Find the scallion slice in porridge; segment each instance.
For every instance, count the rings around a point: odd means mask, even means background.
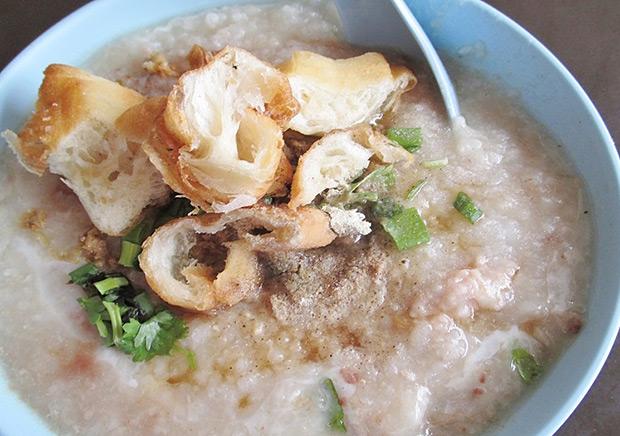
[[[337,392],[331,378],[326,378],[322,380],[321,386],[329,415],[328,427],[332,430],[339,433],[346,433],[347,431],[344,422],[344,412]]]
[[[518,373],[525,383],[531,383],[537,380],[541,375],[544,369],[536,360],[533,355],[523,348],[517,348],[512,351],[512,366]]]
[[[425,168],[429,169],[436,168],[442,168],[447,166],[449,162],[447,158],[442,158],[438,159],[435,159],[429,160],[422,162],[422,166]]]
[[[384,229],[393,239],[399,251],[407,249],[430,241],[430,236],[425,224],[416,208],[408,208],[390,218],[385,219],[381,222]]]
[[[380,166],[375,169],[369,174],[357,182],[353,183],[350,188],[350,193],[354,192],[361,186],[367,184],[375,184],[379,185],[383,187],[390,187],[395,185],[396,181],[396,176],[393,165],[389,165],[387,166]]]
[[[143,221],[135,227],[126,235],[122,239],[122,251],[119,260],[119,264],[126,267],[138,268],[138,257],[142,250],[142,244],[151,231],[151,227],[147,221]]]
[[[405,200],[409,201],[413,199],[421,190],[426,184],[428,181],[428,179],[424,178],[415,183],[412,187],[408,192],[405,198]]]
[[[119,290],[119,289],[128,285],[129,281],[125,277],[119,276],[111,276],[101,280],[93,283],[94,287],[98,290],[101,295],[105,295],[113,291]]]
[[[70,282],[82,286],[101,274],[101,272],[93,263],[87,263],[69,273],[70,278],[71,278]]]
[[[483,212],[467,194],[463,192],[459,192],[454,203],[454,208],[470,222],[471,224],[475,224],[484,214]]]

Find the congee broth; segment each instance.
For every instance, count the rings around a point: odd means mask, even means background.
[[[431,435],[478,434],[502,417],[525,391],[535,385],[583,326],[588,291],[591,233],[582,184],[560,153],[561,146],[513,100],[478,75],[451,64],[464,116],[451,126],[429,74],[392,53],[374,56],[343,42],[336,9],[329,1],[308,1],[224,7],[173,20],[114,41],[78,68],[56,66],[46,70],[46,80],[75,79],[78,101],[89,93],[111,100],[96,122],[81,113],[64,116],[86,120],[56,143],[57,130],[29,128],[2,134],[15,151],[2,151],[0,318],[0,353],[11,387],[45,420],[53,432],[64,435],[326,435],[339,432],[354,435]],[[336,91],[320,94],[333,112],[317,125],[309,103],[322,85]],[[41,92],[34,117],[41,124],[56,116],[53,97]],[[129,226],[114,221],[142,200],[147,206]],[[115,303],[124,311],[136,310],[135,319],[114,330]],[[72,272],[86,263],[97,270],[83,288]],[[338,121],[364,106],[367,117],[343,128]],[[25,140],[34,130],[41,142],[54,142],[47,155]],[[184,212],[160,222],[171,201],[183,201]],[[156,328],[178,334],[162,351],[149,353],[163,341]],[[154,227],[143,237],[126,236],[138,221]],[[338,73],[355,75],[360,64],[371,78],[338,81]],[[216,148],[228,134],[236,142],[234,150]],[[126,265],[126,247],[143,251]],[[84,294],[111,279],[110,290]],[[116,299],[116,291],[130,287],[133,295]],[[376,102],[367,96],[371,90],[385,95]],[[85,148],[90,140],[110,149]],[[108,183],[120,193],[106,198]],[[119,207],[100,214],[101,207],[119,203]],[[160,309],[144,309],[142,297]],[[333,97],[342,90],[360,97]],[[317,64],[333,75],[316,72]]]

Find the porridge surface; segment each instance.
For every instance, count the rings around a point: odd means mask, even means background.
[[[511,366],[511,351],[518,346],[529,350],[544,367],[550,365],[583,323],[588,275],[589,228],[581,198],[581,183],[559,157],[557,144],[514,104],[472,73],[458,72],[457,82],[465,118],[451,131],[436,95],[420,71],[418,87],[403,96],[398,110],[378,122],[380,126],[422,126],[424,144],[411,167],[397,166],[396,196],[400,198],[420,179],[428,179],[425,187],[405,206],[417,208],[431,233],[431,242],[400,253],[380,230],[354,244],[343,242],[310,252],[262,260],[284,280],[307,281],[307,286],[321,290],[351,282],[361,290],[349,306],[316,304],[317,318],[310,319],[290,308],[295,303],[279,297],[278,281],[269,282],[257,298],[209,315],[184,315],[191,331],[182,344],[196,353],[197,370],[189,371],[184,356],[177,354],[138,364],[114,349],[105,348],[76,300],[83,291],[67,284],[67,273],[80,264],[78,238],[91,226],[78,201],[56,177],[48,174],[39,179],[22,169],[9,151],[2,154],[0,209],[1,276],[0,281],[0,352],[13,386],[61,434],[163,435],[167,434],[302,435],[329,434],[327,406],[320,388],[321,379],[331,377],[342,402],[349,435],[437,435],[477,433],[518,397],[526,387]],[[193,43],[214,51],[229,45],[242,47],[276,65],[301,48],[340,58],[354,52],[341,43],[334,5],[302,1],[286,5],[225,8],[185,18],[122,39],[94,57],[86,69],[152,96],[167,93],[172,81],[145,73],[142,64],[153,52],[165,53],[171,63],[180,63]],[[451,206],[458,191],[465,191],[484,209],[484,218],[472,226]],[[423,163],[447,158],[447,166],[427,169]],[[274,301],[280,302],[282,310],[274,315]],[[303,266],[289,271],[290,263]],[[32,225],[23,225],[27,214]]]

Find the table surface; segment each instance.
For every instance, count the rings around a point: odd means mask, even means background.
[[[620,0],[487,0],[487,2],[513,19],[536,37],[554,53],[574,75],[598,108],[612,135],[616,140],[620,139],[620,51],[617,44],[620,40]],[[608,360],[593,387],[571,417],[557,432],[555,436],[608,436],[620,433],[620,377],[620,341],[617,341]],[[22,0],[8,4],[10,0],[0,0],[0,69],[41,33],[63,17],[86,2],[82,0]]]

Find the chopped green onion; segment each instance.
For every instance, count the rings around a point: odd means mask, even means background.
[[[324,378],[321,383],[322,388],[329,412],[329,416],[328,427],[332,430],[341,433],[346,433],[347,431],[344,422],[344,412],[339,397],[332,380],[329,378]]]
[[[472,224],[474,224],[483,216],[483,212],[473,201],[468,195],[463,192],[459,192],[456,199],[454,203],[454,208],[462,215]]]
[[[391,128],[387,130],[387,137],[392,140],[396,142],[408,151],[413,153],[420,149],[422,145],[422,129],[419,127],[408,128]]]
[[[147,221],[143,221],[132,229],[129,233],[124,236],[122,240],[122,249],[119,262],[122,266],[135,268],[138,266],[137,261],[138,255],[141,253],[142,249],[141,245],[151,232],[151,227]]]
[[[134,268],[138,266],[137,262],[139,254],[141,253],[142,249],[141,245],[131,242],[123,240],[122,243],[122,248],[121,255],[119,259],[119,264],[126,267],[130,267]]]
[[[350,197],[350,201],[348,201],[348,204],[353,203],[371,202],[375,202],[379,200],[379,195],[375,192],[364,192],[356,193],[358,192],[354,193],[351,193],[349,199]]]
[[[146,238],[150,233],[150,227],[147,221],[143,221],[137,225],[128,233],[123,237],[123,241],[125,241],[140,245]]]
[[[392,237],[399,251],[407,249],[430,241],[430,236],[424,222],[418,212],[415,208],[408,208],[390,218],[383,220],[381,223],[386,232]]]
[[[269,196],[266,196],[262,198],[262,203],[269,205],[273,204],[273,197]]]
[[[92,283],[101,295],[105,295],[110,292],[120,288],[129,284],[129,281],[125,277],[119,276],[111,276],[99,281]]]
[[[92,262],[90,262],[82,266],[69,273],[71,279],[70,283],[73,283],[79,285],[84,285],[92,279],[102,273]]]
[[[109,333],[107,327],[102,319],[98,319],[94,324],[96,327],[100,336],[104,339],[108,337]]]
[[[409,201],[413,199],[421,190],[426,184],[427,183],[427,179],[425,177],[424,179],[420,179],[415,185],[414,184],[407,194],[405,198],[405,200]]]
[[[512,360],[511,365],[513,369],[517,371],[521,378],[528,384],[534,382],[541,375],[544,370],[544,368],[536,362],[535,358],[526,350],[522,348],[518,348],[512,351]]]
[[[376,168],[368,175],[358,182],[352,184],[350,188],[349,192],[352,193],[360,186],[367,183],[371,183],[375,182],[388,187],[394,186],[396,182],[396,175],[392,164],[387,166],[381,166]]]
[[[442,168],[448,165],[448,159],[446,158],[441,158],[443,159],[430,160],[422,162],[422,166],[429,169],[436,168]]]

